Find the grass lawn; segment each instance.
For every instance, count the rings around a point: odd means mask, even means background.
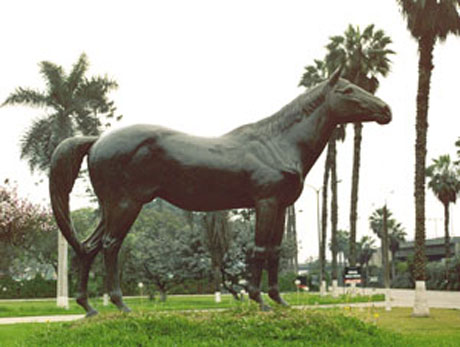
[[[0,346],[7,346],[171,346],[175,345],[194,346],[385,346],[431,346],[460,346],[460,310],[438,309],[431,309],[431,316],[427,318],[411,318],[412,308],[394,308],[390,313],[381,308],[341,308],[316,310],[278,309],[268,313],[260,312],[255,306],[249,307],[243,305],[223,311],[193,312],[144,312],[127,314],[117,313],[105,313],[89,319],[66,323],[20,324],[0,326]]]
[[[393,331],[409,337],[415,343],[422,346],[460,346],[460,310],[450,309],[442,309],[430,308],[430,317],[422,318],[411,318],[412,308],[394,308],[388,312],[381,308],[374,308],[372,309],[351,309],[349,314],[359,318],[364,321],[374,324],[379,327]]]
[[[236,301],[229,295],[222,295],[222,303],[216,304],[213,295],[195,296],[190,295],[186,296],[171,296],[163,303],[156,300],[152,301],[145,298],[128,298],[125,300],[128,305],[134,312],[182,310],[221,309],[237,307],[243,305],[248,305],[247,301],[242,303]],[[72,300],[69,300],[70,306],[68,310],[57,307],[55,301],[46,300],[40,301],[20,301],[8,302],[4,301],[0,302],[0,317],[18,317],[69,314],[83,314],[85,311]],[[349,296],[343,295],[338,298],[333,298],[330,296],[320,297],[318,294],[304,293],[285,293],[284,298],[292,305],[315,305],[358,302],[380,301],[384,301],[384,295],[364,296],[357,296],[352,298]],[[103,306],[101,299],[91,299],[90,302],[99,312],[118,312],[117,308],[113,305]],[[269,304],[271,301],[267,296],[266,300]]]

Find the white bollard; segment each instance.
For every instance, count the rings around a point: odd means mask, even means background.
[[[215,301],[216,303],[220,303],[221,301],[221,292],[217,292],[219,291],[215,292]]]
[[[320,291],[320,296],[325,296],[326,294],[326,282],[324,279],[322,282],[321,280]]]
[[[339,296],[338,285],[338,279],[337,281],[336,279],[332,281],[332,297],[337,298]]]

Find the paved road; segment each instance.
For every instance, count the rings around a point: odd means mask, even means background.
[[[428,303],[431,308],[445,308],[460,309],[460,291],[453,292],[439,291],[427,291],[428,295]],[[0,318],[0,325],[6,324],[29,323],[35,323],[60,322],[71,321],[84,318],[83,314],[78,315],[69,315],[47,316],[23,317],[18,317]],[[414,290],[402,289],[391,289],[391,304],[395,307],[412,307],[414,302]],[[377,306],[384,306],[386,302],[378,302],[376,303],[365,303],[333,305],[329,305],[313,306],[316,307],[343,306],[358,306],[365,307],[370,305]],[[358,293],[368,295],[379,293],[385,293],[385,289],[377,288],[367,288],[365,289],[357,288]],[[345,289],[341,287],[341,292]]]
[[[431,291],[427,291],[428,298],[428,303],[429,307],[434,308],[445,308],[460,309],[460,291],[433,291],[429,290]],[[415,294],[414,295],[414,290],[404,289],[391,289],[391,302],[393,306],[402,307],[409,307],[413,306]],[[359,289],[361,293],[368,295],[375,293],[381,293],[385,294],[385,289],[378,288],[376,289],[372,289],[366,288],[365,290]]]

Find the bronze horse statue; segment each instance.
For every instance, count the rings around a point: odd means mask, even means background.
[[[336,125],[341,123],[375,121],[383,125],[391,121],[391,111],[387,104],[359,87],[340,77],[340,68],[330,78],[299,96],[272,116],[255,123],[242,126],[220,137],[212,138],[197,137],[155,125],[136,125],[116,130],[102,137],[73,137],[62,142],[54,152],[50,172],[50,192],[53,211],[58,225],[79,259],[79,293],[76,300],[86,311],[87,317],[97,313],[88,302],[87,286],[89,270],[97,253],[102,249],[107,273],[106,284],[112,302],[123,311],[130,311],[123,301],[120,286],[117,257],[123,241],[144,204],[158,197],[186,210],[209,211],[237,208],[256,208],[255,248],[250,263],[249,296],[265,310],[270,308],[263,302],[260,292],[261,270],[267,265],[270,298],[281,305],[288,305],[280,296],[278,288],[279,248],[282,240],[286,207],[294,203],[302,192],[305,178],[324,148]],[[87,155],[90,178],[101,207],[101,220],[95,231],[84,241],[78,241],[69,213],[69,196],[85,155]]]

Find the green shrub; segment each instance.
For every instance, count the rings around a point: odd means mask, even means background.
[[[7,299],[30,298],[41,298],[56,297],[56,280],[48,280],[44,279],[41,275],[37,275],[34,279],[17,281],[9,277],[4,277],[0,279],[0,299]]]

